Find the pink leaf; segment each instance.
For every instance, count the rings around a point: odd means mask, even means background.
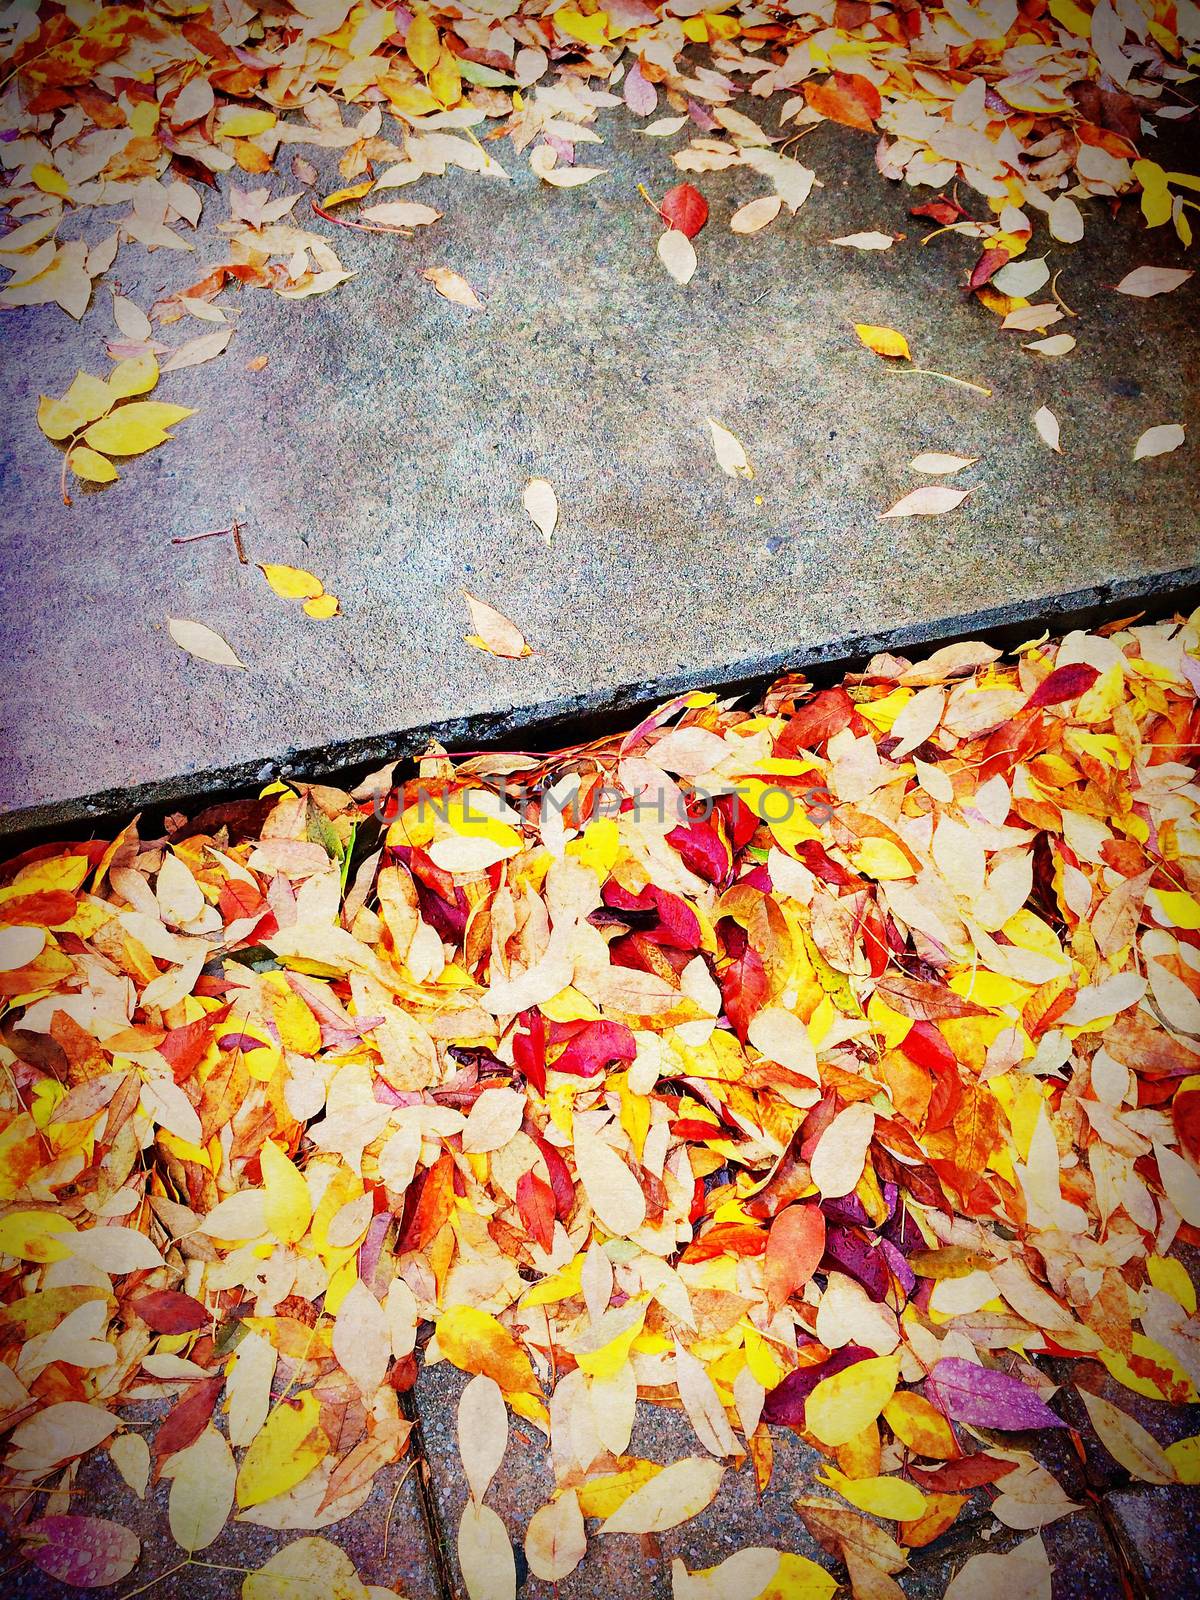
[[[948,1418],[976,1427],[1016,1430],[1066,1427],[1064,1423],[1035,1392],[1020,1380],[1005,1373],[984,1368],[967,1359],[951,1357],[938,1361],[925,1383],[925,1394]]]
[[[71,1515],[49,1515],[30,1523],[26,1532],[32,1539],[42,1541],[28,1547],[28,1554],[35,1565],[52,1578],[75,1587],[102,1587],[114,1584],[126,1577],[136,1564],[141,1554],[140,1540],[132,1530],[108,1519]]]

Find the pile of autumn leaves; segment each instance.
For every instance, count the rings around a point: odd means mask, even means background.
[[[535,1578],[567,1580],[598,1535],[665,1535],[729,1495],[732,1473],[765,1489],[785,1429],[821,1453],[810,1483],[788,1474],[799,1521],[863,1600],[904,1594],[895,1577],[983,1491],[1017,1545],[971,1558],[948,1588],[950,1600],[1051,1592],[1043,1528],[1078,1509],[1023,1437],[1068,1421],[1033,1353],[1077,1361],[1078,1394],[1106,1452],[1140,1482],[1200,1482],[1200,1440],[1161,1441],[1095,1387],[1101,1375],[1151,1400],[1194,1402],[1200,1370],[1195,1291],[1170,1248],[1200,1228],[1200,829],[1195,784],[1200,618],[1029,645],[1009,664],[983,643],[956,644],[917,664],[887,654],[833,689],[785,678],[748,711],[691,693],[616,738],[555,756],[430,757],[398,788],[387,771],[355,791],[285,787],[170,823],[166,838],[36,846],[1,870],[0,1387],[5,1516],[25,1558],[64,1583],[106,1586],[134,1571],[142,1547],[121,1521],[89,1516],[81,1472],[103,1451],[136,1497],[169,1480],[168,1525],[185,1563],[216,1547],[231,1515],[290,1536],[244,1587],[245,1600],[293,1600],[306,1584],[355,1600],[367,1593],[333,1532],[410,1447],[399,1397],[438,1359],[469,1373],[457,1420],[467,1495],[456,1536],[470,1600],[512,1600],[517,1538]],[[706,1572],[673,1563],[674,1600],[829,1600],[837,1578],[801,1552],[751,1546]],[[548,1436],[555,1491],[511,1529],[487,1502],[510,1442],[509,1413]],[[681,1408],[697,1448],[671,1464],[629,1453],[637,1399]],[[171,1403],[154,1432],[122,1419],[125,1405],[150,1398]],[[623,796],[619,816],[599,812],[602,792]],[[520,776],[523,799],[494,787]]]

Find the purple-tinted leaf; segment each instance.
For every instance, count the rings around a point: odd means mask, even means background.
[[[647,116],[656,109],[658,98],[656,87],[643,76],[639,64],[635,63],[626,76],[623,89],[624,102],[636,116]]]
[[[900,1207],[883,1227],[884,1237],[906,1256],[915,1251],[927,1248],[927,1242],[908,1207]]]
[[[32,1543],[26,1548],[30,1559],[46,1574],[62,1583],[81,1588],[104,1587],[123,1580],[137,1563],[141,1552],[140,1540],[132,1530],[118,1523],[102,1518],[70,1515],[49,1515],[32,1522],[25,1531]]]
[[[1064,1423],[1035,1392],[1019,1379],[1001,1372],[981,1367],[966,1359],[949,1357],[939,1361],[932,1370],[925,1384],[926,1397],[950,1419],[975,1427],[1017,1430],[1066,1427]]]
[[[818,1383],[842,1370],[874,1355],[874,1351],[854,1345],[849,1345],[833,1353],[823,1364],[800,1368],[789,1374],[766,1396],[762,1416],[766,1422],[790,1426],[804,1426],[805,1402]]]
[[[898,1281],[906,1298],[912,1294],[916,1284],[916,1276],[902,1252],[890,1239],[883,1238],[880,1247],[893,1274]]]
[[[847,1196],[821,1201],[821,1209],[830,1223],[848,1226],[871,1227],[872,1221],[861,1201],[857,1196],[852,1193]]]
[[[827,1268],[832,1267],[855,1279],[875,1302],[882,1303],[887,1297],[891,1284],[888,1264],[879,1245],[855,1231],[835,1226],[827,1229],[824,1263]]]

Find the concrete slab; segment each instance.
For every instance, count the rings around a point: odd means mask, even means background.
[[[78,366],[106,370],[101,340],[113,331],[104,290],[79,329],[52,308],[7,316],[8,441],[3,456],[7,756],[0,794],[7,829],[249,784],[316,751],[321,765],[379,759],[420,744],[432,724],[461,744],[562,714],[651,698],[691,682],[720,683],[884,639],[929,637],[1006,616],[1035,620],[1071,591],[1139,597],[1197,559],[1197,446],[1133,466],[1132,443],[1152,424],[1187,419],[1197,366],[1196,284],[1149,302],[1110,289],[1133,264],[1181,260],[1165,229],[1146,235],[1134,207],[1091,221],[1084,246],[1049,248],[1079,347],[1060,361],[1038,359],[960,288],[976,246],[949,235],[921,248],[913,195],[876,175],[870,139],[828,124],[806,137],[802,153],[824,183],[797,217],[740,240],[727,231],[730,211],[766,185],[740,169],[698,179],[713,208],[693,283],[677,287],[653,255],[658,225],[635,186],[659,193],[678,178],[667,141],[643,138],[622,111],[603,121],[605,176],[578,190],[550,190],[501,145],[512,184],[459,173],[404,192],[443,208],[446,218],[411,241],[365,236],[317,221],[358,277],[328,296],[289,304],[262,290],[225,296],[245,311],[225,357],[163,379],[158,396],[198,408],[167,447],[128,465],[120,484],[58,504],[59,453],[34,427],[38,393],[62,393]],[[311,567],[342,597],[343,617],[316,623],[275,597],[223,539],[173,546],[170,538],[224,525],[238,513],[252,558]],[[224,200],[208,193],[195,256],[124,247],[115,274],[141,305],[226,257],[215,226],[228,212]],[[920,480],[904,466],[921,449],[957,450],[981,459],[960,481],[976,490],[960,510],[938,520],[879,521],[879,513]],[[518,662],[494,660],[463,644],[465,586],[513,617],[538,653]],[[922,364],[994,388],[993,397],[890,369],[856,342],[856,320],[901,328]],[[166,636],[168,615],[199,619],[226,636],[250,669],[235,674],[188,658]],[[752,485],[717,470],[704,418],[711,414],[740,436],[759,474]],[[561,502],[560,529],[548,547],[520,507],[528,476],[549,477]],[[420,272],[439,264],[463,274],[486,304],[474,313],[438,298]],[[871,227],[909,236],[886,254],[831,247],[829,237]],[[1045,402],[1062,419],[1063,455],[1040,444],[1029,418]],[[297,185],[274,173],[276,194]]]

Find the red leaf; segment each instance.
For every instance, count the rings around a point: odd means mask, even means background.
[[[659,206],[660,213],[669,226],[685,234],[689,239],[695,237],[705,225],[709,214],[708,204],[702,194],[690,183],[683,182],[666,191]]]
[[[881,96],[875,85],[868,79],[859,75],[836,72],[831,79],[818,83],[805,83],[804,88],[805,97],[810,107],[827,119],[871,133],[882,108]]]
[[[520,1021],[527,1031],[515,1033],[513,1037],[514,1063],[538,1093],[544,1096],[546,1091],[546,1032],[544,1019],[539,1011],[531,1009],[521,1014]]]
[[[972,1002],[960,997],[947,987],[898,974],[893,974],[877,984],[877,991],[891,1009],[916,1020],[967,1017],[985,1014],[985,1009]]]
[[[688,1262],[699,1262],[712,1259],[725,1254],[741,1257],[761,1254],[767,1248],[768,1236],[759,1228],[742,1223],[730,1222],[717,1224],[699,1238],[692,1241],[685,1249],[682,1259]]]
[[[214,1028],[225,1020],[231,1009],[231,1005],[225,1005],[193,1021],[170,1030],[159,1046],[159,1051],[170,1065],[176,1083],[181,1084],[191,1075],[207,1051]]]
[[[917,205],[910,208],[910,215],[916,217],[925,217],[947,226],[968,215],[964,208],[955,201],[943,196]]]
[[[131,1306],[134,1312],[156,1332],[164,1334],[175,1334],[197,1330],[207,1325],[210,1319],[204,1306],[190,1296],[176,1291],[161,1290],[148,1293],[133,1300]]]
[[[994,1459],[984,1453],[956,1461],[952,1461],[935,1468],[926,1468],[911,1464],[908,1470],[924,1489],[934,1492],[958,1492],[997,1482],[1016,1468],[1017,1463]]]
[[[788,1301],[791,1295],[810,1280],[824,1254],[826,1237],[825,1219],[818,1206],[797,1204],[787,1207],[774,1218],[768,1238],[764,1264],[764,1278],[769,1307],[772,1314]]]
[[[542,1250],[548,1252],[552,1246],[556,1207],[554,1193],[550,1186],[530,1169],[518,1178],[516,1186],[516,1197],[517,1205],[523,1219]]]
[[[160,1425],[153,1442],[153,1454],[158,1469],[164,1459],[194,1443],[210,1420],[218,1397],[225,1381],[224,1373],[211,1378],[196,1381],[188,1392],[174,1407]]]
[[[862,730],[862,721],[846,691],[840,687],[821,691],[797,710],[776,741],[774,755],[783,758],[791,757],[803,752],[819,752],[829,739],[847,727],[859,734]]]
[[[75,895],[65,890],[45,890],[15,897],[0,906],[0,922],[7,924],[31,925],[45,927],[54,927],[71,920],[75,913],[77,903]]]
[[[727,966],[718,976],[726,1012],[740,1041],[745,1043],[751,1022],[767,998],[767,982],[762,959],[752,947],[747,945],[742,955]]]
[[[567,1164],[561,1154],[548,1142],[535,1134],[534,1141],[547,1166],[552,1190],[554,1194],[557,1216],[564,1221],[570,1214],[575,1204],[575,1193],[574,1182]]]
[[[25,1531],[29,1538],[43,1542],[28,1546],[26,1552],[34,1564],[49,1576],[63,1583],[81,1588],[104,1587],[114,1584],[126,1577],[136,1564],[141,1554],[140,1539],[130,1528],[104,1518],[70,1515],[49,1515],[31,1522]]]
[[[1087,663],[1072,663],[1053,670],[1034,692],[1026,704],[1026,709],[1036,709],[1059,704],[1076,699],[1092,687],[1099,675],[1098,669]]]
[[[667,841],[679,854],[684,863],[690,870],[711,883],[721,884],[728,873],[732,864],[729,848],[716,828],[710,822],[694,821],[685,826],[677,826],[667,836]]]
[[[992,247],[983,252],[972,270],[969,281],[969,287],[972,291],[984,286],[1009,259],[1009,252],[999,247]]]

